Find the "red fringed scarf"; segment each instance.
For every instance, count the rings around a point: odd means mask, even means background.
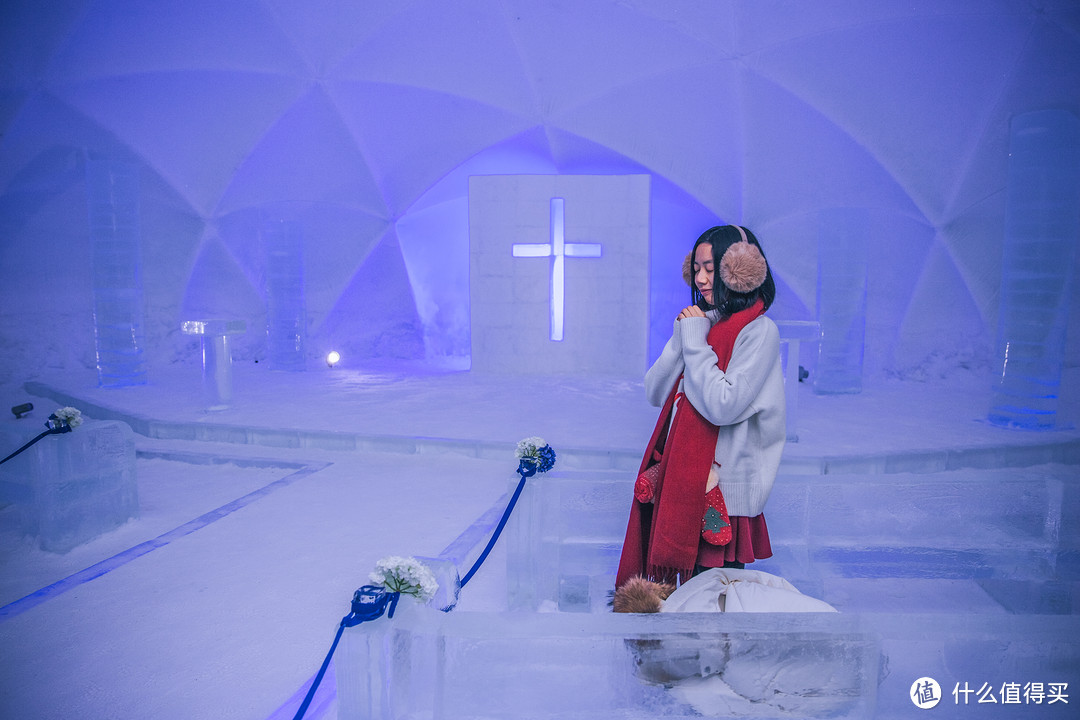
[[[659,461],[660,468],[653,503],[633,501],[616,580],[616,588],[637,574],[662,582],[673,582],[677,574],[684,579],[691,577],[697,556],[705,504],[705,487],[715,452],[719,428],[708,421],[683,397],[673,423],[670,419],[682,377],[679,376],[662,409],[640,467],[639,474]],[[760,300],[753,306],[718,322],[709,331],[707,340],[717,356],[717,367],[726,371],[739,331],[765,311]]]

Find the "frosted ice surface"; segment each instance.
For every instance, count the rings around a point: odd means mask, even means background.
[[[341,720],[364,717],[550,717],[568,713],[581,718],[621,718],[657,716],[693,716],[698,701],[710,715],[722,709],[709,698],[694,698],[696,679],[718,677],[738,692],[744,706],[758,705],[754,716],[803,717],[825,713],[833,717],[862,717],[870,705],[878,676],[878,640],[859,630],[856,618],[830,613],[785,613],[760,616],[689,613],[643,616],[555,613],[441,613],[418,607],[418,612],[346,631],[338,666]],[[382,653],[376,663],[383,695],[371,694],[372,679],[355,665],[373,651]],[[686,699],[666,690],[688,681]]]
[[[119,421],[88,421],[69,433],[47,436],[0,468],[0,482],[18,507],[24,532],[37,538],[41,549],[63,553],[138,516],[134,435],[128,425]],[[4,428],[0,433],[4,447],[18,448],[37,434],[32,431]]]

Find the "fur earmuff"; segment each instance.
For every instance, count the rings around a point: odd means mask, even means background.
[[[613,612],[628,613],[655,613],[659,612],[664,600],[672,594],[676,588],[672,585],[653,582],[639,576],[628,580],[615,591],[613,603]]]
[[[690,251],[684,260],[682,268],[682,277],[688,286],[693,287],[693,266],[692,259],[693,251]]]
[[[744,241],[734,243],[726,250],[721,260],[719,272],[720,278],[726,287],[737,293],[749,293],[760,287],[765,282],[767,271],[767,263],[758,247],[749,242]]]

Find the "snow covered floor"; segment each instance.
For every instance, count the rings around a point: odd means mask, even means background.
[[[246,720],[292,717],[287,705],[319,666],[350,597],[379,558],[391,554],[435,556],[482,541],[480,516],[500,508],[514,469],[513,444],[522,437],[540,434],[555,447],[566,466],[632,468],[655,418],[638,381],[333,370],[291,374],[238,365],[232,408],[209,415],[201,409],[199,368],[175,368],[138,388],[99,389],[93,376],[38,377],[31,385],[0,387],[8,406],[32,400],[36,410],[25,419],[1,421],[38,426],[55,406],[74,405],[93,418],[123,418],[144,435],[138,436],[141,518],[62,556],[43,552],[13,529],[11,506],[0,510],[0,646],[5,649],[0,681],[0,716],[24,718],[234,718]],[[1026,433],[994,428],[983,421],[989,396],[986,379],[965,375],[931,383],[884,382],[854,396],[819,397],[800,385],[800,443],[788,445],[784,470],[791,475],[850,472],[853,484],[868,475],[1045,465],[1053,482],[1069,484],[1080,458],[1080,432]],[[974,577],[886,578],[839,568],[811,589],[844,610],[888,614],[920,601],[925,612],[963,612],[999,616],[1010,611]],[[503,602],[504,558],[497,550],[465,592],[458,611],[497,610]],[[162,545],[138,557],[104,566],[105,574],[79,572],[155,538],[283,478],[288,479],[242,507],[165,538]],[[1019,607],[1076,614],[1075,578],[1054,586],[1048,601],[1044,584],[1025,588],[1034,597]],[[774,569],[796,568],[802,558],[779,543]],[[1063,403],[1063,420],[1078,424],[1077,402]],[[332,691],[316,715],[334,717]],[[779,540],[794,532],[772,522]]]

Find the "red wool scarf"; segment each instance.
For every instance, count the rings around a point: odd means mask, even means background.
[[[639,470],[639,474],[654,464],[660,465],[653,503],[633,501],[616,580],[616,588],[638,574],[659,581],[674,582],[676,575],[689,580],[695,566],[706,504],[705,487],[710,469],[715,457],[718,427],[707,420],[683,396],[673,423],[671,417],[682,376],[680,375],[663,406]],[[726,372],[737,336],[746,325],[764,313],[764,304],[759,300],[755,305],[718,322],[708,331],[707,340],[717,357],[717,367]]]

